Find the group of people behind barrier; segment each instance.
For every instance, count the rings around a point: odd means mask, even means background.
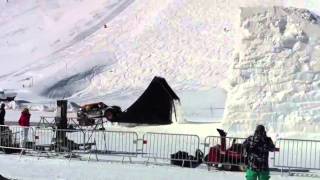
[[[28,108],[24,108],[21,113],[20,117],[18,121],[19,125],[21,129],[20,134],[20,147],[22,148],[26,147],[26,143],[28,140],[28,135],[30,124],[30,119],[31,115]],[[6,104],[2,103],[0,109],[0,134],[5,132],[5,126],[4,128],[5,122],[5,116],[6,114],[5,105]]]

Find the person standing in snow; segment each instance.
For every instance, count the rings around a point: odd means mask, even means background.
[[[6,111],[5,110],[5,105],[6,104],[2,103],[0,109],[0,125],[4,125]]]
[[[0,126],[0,132],[3,132],[5,129],[4,124],[6,111],[5,110],[5,105],[6,104],[2,103],[0,109],[0,124],[1,128]]]
[[[276,149],[274,144],[271,138],[266,135],[265,127],[262,125],[258,125],[255,131],[253,136],[249,136],[244,142],[243,144],[245,151],[247,154],[248,164],[246,174],[246,179],[249,180],[268,180],[270,179],[270,175],[268,162],[269,158],[268,159],[270,150],[271,151],[275,151]]]
[[[28,133],[30,124],[30,120],[31,114],[30,115],[29,110],[28,108],[24,108],[24,109],[21,114],[19,121],[19,125],[20,125],[22,129],[20,139],[20,146],[24,148],[25,146],[26,148],[26,144],[28,137]]]

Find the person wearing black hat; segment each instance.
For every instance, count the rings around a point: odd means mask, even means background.
[[[262,125],[258,125],[255,131],[253,136],[249,136],[244,142],[243,144],[246,154],[248,162],[248,164],[246,174],[246,179],[249,180],[266,180],[270,179],[269,167],[268,162],[269,154],[270,150],[271,152],[276,150],[275,146],[271,138],[266,135],[266,131],[264,126]]]
[[[0,125],[4,125],[6,111],[5,110],[5,105],[6,104],[2,103],[0,109]]]

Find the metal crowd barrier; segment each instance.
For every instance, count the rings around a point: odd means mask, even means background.
[[[1,125],[0,128],[0,150],[4,152],[5,153],[22,153],[26,151],[27,150],[32,150],[34,141],[33,136],[34,132],[33,128],[29,127],[13,126]]]
[[[34,150],[40,153],[47,153],[51,152],[61,154],[76,155],[82,153],[90,154],[95,154],[98,161],[98,154],[127,157],[137,157],[138,153],[138,137],[137,133],[133,132],[112,131],[98,130],[58,130],[51,128],[37,128],[35,132],[35,141]]]
[[[320,170],[320,141],[312,140],[289,139],[279,139],[275,142],[276,146],[280,148],[280,152],[275,153],[274,156],[274,165],[275,167],[284,168],[295,169],[293,168],[305,169],[309,169]]]
[[[171,162],[176,160],[180,160],[188,158],[189,163],[190,162],[198,162],[200,157],[195,155],[197,150],[199,150],[200,139],[197,135],[179,134],[152,133],[148,132],[143,135],[143,142],[142,157],[148,158],[148,163],[151,158],[155,160],[160,159],[166,161],[171,160]],[[189,158],[186,153],[195,157],[196,158]]]
[[[198,156],[200,145],[200,139],[197,135],[179,134],[155,133],[149,132],[144,134],[141,140],[136,132],[113,131],[99,130],[57,130],[53,128],[35,128],[31,127],[26,129],[19,126],[0,126],[0,151],[7,153],[20,153],[33,150],[38,153],[53,153],[65,155],[71,155],[83,153],[89,154],[89,161],[91,154],[99,155],[129,157],[136,157],[140,154],[142,158],[148,158],[147,163],[151,158],[156,162],[158,160],[167,163],[171,163],[181,161],[198,162],[203,158],[204,162],[209,166],[224,166],[224,170],[235,167],[245,168],[246,160],[244,156],[242,145],[244,138],[209,136],[205,138],[204,143],[203,156]],[[320,170],[320,141],[312,140],[286,139],[278,139],[275,143],[276,147],[280,148],[280,152],[275,153],[273,159],[273,166],[276,167],[293,169],[295,168]]]
[[[138,153],[138,134],[134,132],[115,131],[97,130],[87,130],[86,133],[86,138],[87,142],[93,142],[95,143],[93,148],[92,151],[93,152],[97,154],[101,154],[117,156],[126,156],[137,157]]]
[[[46,153],[53,152],[59,154],[66,154],[70,155],[79,151],[83,152],[83,151],[87,150],[89,145],[88,144],[85,139],[85,135],[83,131],[75,130],[59,130],[51,128],[36,128],[34,135],[35,143],[33,147],[34,150],[39,153]]]
[[[218,167],[219,166],[223,166],[225,170],[226,169],[231,169],[236,167],[241,169],[242,170],[245,168],[246,164],[246,159],[244,154],[244,150],[242,144],[245,139],[245,138],[222,137],[219,136],[208,136],[205,138],[204,147],[204,152],[205,156],[204,161],[209,167],[212,166]]]

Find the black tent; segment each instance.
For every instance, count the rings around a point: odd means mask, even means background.
[[[113,122],[129,123],[142,124],[172,124],[172,113],[175,113],[174,100],[180,101],[178,97],[168,84],[164,78],[158,77],[154,77],[154,78],[148,87],[140,97],[125,111],[117,118]]]

